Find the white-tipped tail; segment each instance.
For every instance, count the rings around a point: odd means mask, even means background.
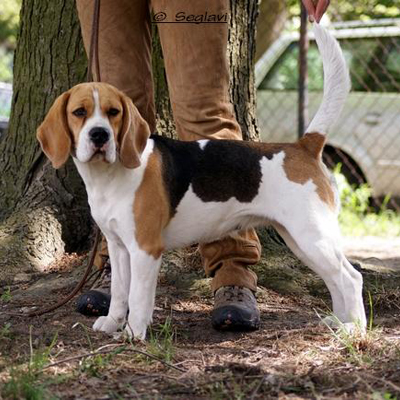
[[[333,123],[337,120],[346,100],[348,94],[350,90],[350,81],[348,69],[339,44],[330,32],[315,22],[313,26],[314,35],[323,61],[324,77],[324,89],[322,102],[317,112],[306,131],[306,133],[315,132],[326,134]]]

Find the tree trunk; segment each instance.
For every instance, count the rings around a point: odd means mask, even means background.
[[[86,72],[86,60],[75,9],[75,2],[70,0],[36,1],[25,0],[22,5],[20,31],[15,57],[13,105],[8,132],[2,139],[0,145],[0,281],[9,281],[17,271],[36,269],[43,270],[66,250],[76,250],[85,242],[90,232],[90,220],[84,187],[71,160],[62,170],[55,171],[41,152],[35,136],[36,129],[55,98],[70,87],[84,80]]]
[[[36,269],[43,270],[65,251],[75,251],[85,245],[90,232],[90,218],[84,187],[71,161],[58,171],[54,170],[41,152],[35,137],[36,129],[55,98],[61,93],[77,83],[84,81],[86,74],[86,62],[74,0],[54,0],[32,1],[24,0],[22,5],[20,33],[15,57],[14,94],[11,118],[8,132],[0,142],[0,239],[0,282],[9,281],[17,271]],[[258,10],[257,2],[251,0],[231,1],[231,14],[228,53],[232,77],[230,90],[237,118],[242,128],[245,139],[258,140],[255,114],[255,97],[253,67],[255,51],[255,27]],[[174,132],[159,41],[155,40],[153,54],[156,103],[157,107],[158,127],[162,133],[172,136]]]
[[[259,140],[259,134],[256,122],[255,91],[254,78],[254,61],[256,45],[255,35],[258,12],[258,2],[251,0],[230,0],[231,10],[230,26],[228,42],[228,57],[230,65],[231,80],[230,85],[231,98],[235,109],[236,117],[242,129],[243,137],[246,140]]]
[[[173,120],[172,109],[169,99],[169,93],[167,83],[166,73],[164,64],[161,44],[158,32],[157,25],[153,23],[152,28],[152,35],[153,39],[152,44],[152,57],[153,71],[154,93],[156,108],[156,132],[171,138],[177,138],[175,125]]]

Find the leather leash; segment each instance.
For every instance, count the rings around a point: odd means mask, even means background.
[[[100,10],[100,0],[95,0],[92,24],[91,41],[90,39],[89,55],[87,75],[87,82],[94,82],[92,71],[93,64],[93,60],[95,60],[96,76],[96,81],[100,82],[101,80],[100,72],[99,53],[98,46],[99,32]]]
[[[69,302],[81,289],[85,284],[92,269],[101,235],[100,229],[96,226],[95,230],[95,234],[94,245],[93,245],[89,261],[84,274],[80,281],[75,287],[71,293],[54,305],[44,309],[35,311],[32,311],[28,313],[16,313],[11,315],[25,316],[29,317],[38,316],[48,313],[57,309]]]
[[[80,281],[76,286],[71,293],[54,305],[42,310],[32,311],[28,313],[8,313],[6,314],[29,317],[38,316],[53,311],[67,303],[80,291],[87,281],[93,266],[101,236],[100,230],[96,225],[95,230],[95,238],[88,264],[84,274]],[[98,46],[99,32],[100,8],[100,0],[94,0],[94,10],[93,14],[91,38],[89,52],[87,79],[88,82],[94,82],[92,70],[94,61],[96,72],[96,81],[101,81]]]

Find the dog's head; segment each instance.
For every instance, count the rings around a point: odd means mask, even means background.
[[[132,102],[127,96],[113,86],[103,83],[84,83],[76,86],[59,96],[53,104],[43,122],[37,130],[37,137],[44,152],[51,161],[55,169],[61,167],[67,160],[71,152],[81,162],[101,161],[113,164],[118,158],[126,168],[137,168],[140,164],[140,156],[144,149],[150,133],[149,127]]]

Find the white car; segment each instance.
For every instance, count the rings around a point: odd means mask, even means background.
[[[0,138],[3,132],[4,133],[8,126],[9,117],[11,109],[12,89],[12,85],[4,82],[0,82]]]
[[[332,32],[340,43],[349,66],[352,84],[352,89],[344,109],[336,124],[329,133],[324,156],[327,165],[342,162],[342,171],[351,183],[367,182],[371,185],[374,197],[380,197],[390,194],[394,197],[400,197],[400,19],[371,21],[367,24],[360,22],[332,24]],[[257,113],[262,141],[281,142],[292,141],[297,138],[298,60],[298,33],[284,34],[270,47],[256,64]],[[308,54],[309,114],[310,122],[321,101],[323,84],[322,63],[311,31],[309,31],[310,45]]]

